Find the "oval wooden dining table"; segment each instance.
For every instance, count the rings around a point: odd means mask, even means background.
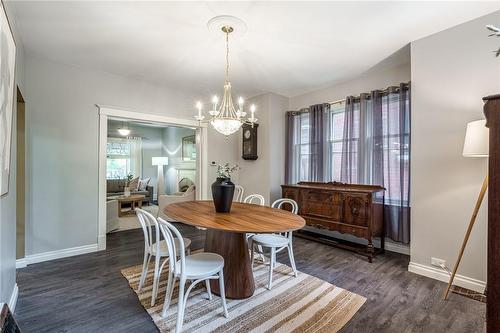
[[[219,213],[215,212],[213,201],[190,201],[171,204],[165,207],[164,212],[170,219],[190,225],[207,229],[205,244],[204,248],[205,252],[219,253],[225,259],[224,273],[225,293],[227,298],[236,299],[243,299],[254,295],[255,285],[250,260],[249,251],[246,237],[246,233],[275,233],[291,231],[302,228],[305,224],[305,220],[301,217],[286,210],[257,205],[233,202],[230,213]],[[219,294],[218,281],[211,281],[211,288],[214,293]]]

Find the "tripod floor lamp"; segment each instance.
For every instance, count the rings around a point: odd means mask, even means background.
[[[463,151],[463,157],[488,157],[489,151],[489,129],[485,126],[486,122],[485,120],[477,120],[467,124],[466,136]],[[444,299],[447,299],[450,290],[461,260],[479,211],[488,186],[488,175],[487,172],[484,180],[471,217],[461,248],[447,287],[444,294]]]
[[[165,193],[165,187],[164,174],[163,167],[164,165],[168,165],[168,157],[152,157],[152,165],[158,166],[158,170],[157,183],[158,181],[157,188],[157,196],[161,195]]]

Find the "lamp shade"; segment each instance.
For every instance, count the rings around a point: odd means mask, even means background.
[[[477,120],[467,124],[467,128],[466,132],[465,141],[463,149],[463,156],[468,157],[488,157],[489,151],[489,129],[485,126],[487,121],[483,120]]]
[[[168,165],[168,157],[163,157],[164,156],[160,157],[152,157],[152,165],[158,166],[159,165]]]

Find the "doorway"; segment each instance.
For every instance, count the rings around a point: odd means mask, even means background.
[[[25,172],[26,174],[25,165],[25,144],[26,140],[25,123],[25,102],[18,86],[17,91],[17,117],[16,121],[17,125],[16,132],[16,145],[17,149],[16,158],[16,216],[17,216],[16,223],[16,259],[21,259],[25,257]]]
[[[139,124],[146,128],[154,126],[181,128],[189,128],[194,135],[194,138],[187,135],[182,135],[182,139],[185,139],[186,154],[190,153],[189,146],[190,143],[194,144],[195,158],[195,176],[190,178],[195,178],[194,185],[196,189],[195,194],[196,199],[207,199],[207,169],[208,165],[207,152],[207,126],[203,123],[201,124],[196,121],[159,116],[122,110],[108,107],[98,106],[99,114],[99,185],[98,205],[99,209],[98,220],[98,249],[103,251],[106,247],[106,235],[108,227],[107,223],[108,209],[107,205],[109,197],[108,188],[109,169],[108,146],[109,137],[119,132],[118,129],[123,127],[129,130],[130,125],[135,124]],[[188,169],[181,172],[175,171],[175,180],[178,177],[186,177]],[[154,204],[158,204],[157,199],[157,189],[152,194],[151,200]],[[149,156],[143,161],[152,162],[153,157],[157,158],[162,154],[158,154],[159,156]],[[121,172],[117,161],[114,172],[117,173]],[[171,192],[173,189],[163,189],[159,192]],[[173,175],[165,173],[165,178]],[[121,161],[123,165],[127,166],[127,162]],[[133,142],[133,147],[137,146],[137,142]],[[156,163],[154,167],[160,170]],[[173,183],[178,185],[178,180]],[[112,132],[108,133],[112,127]],[[146,138],[152,135],[148,134]]]

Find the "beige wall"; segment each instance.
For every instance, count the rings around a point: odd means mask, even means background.
[[[481,97],[500,92],[500,59],[495,57],[491,51],[499,47],[498,39],[488,38],[488,32],[485,28],[486,23],[500,25],[500,11],[411,43],[412,107],[411,194],[412,216],[412,229],[411,262],[418,266],[409,268],[420,272],[418,265],[430,266],[432,257],[444,259],[450,269],[455,261],[488,164],[485,159],[463,158],[462,153],[463,142],[467,122],[483,118]],[[459,270],[459,274],[482,281],[486,280],[486,200],[485,200]]]

